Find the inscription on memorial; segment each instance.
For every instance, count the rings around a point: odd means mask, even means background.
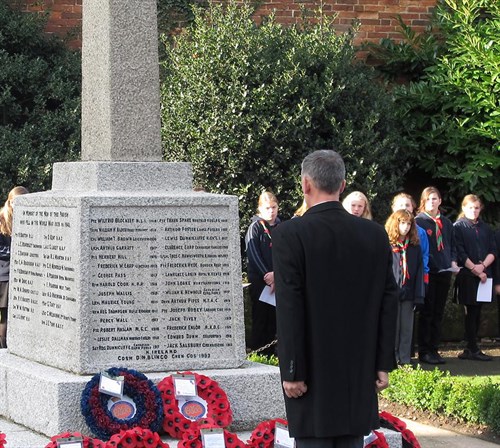
[[[78,310],[76,305],[75,250],[75,242],[71,235],[77,214],[75,208],[45,208],[19,208],[20,217],[13,236],[17,241],[16,245],[17,251],[13,258],[11,296],[12,307],[9,318],[20,323],[25,322],[28,329],[36,329],[42,334],[47,331],[53,334],[54,330],[63,330],[65,338],[69,338],[76,329]]]
[[[115,208],[93,207],[90,213],[90,294],[92,320],[91,349],[96,360],[137,361],[162,360],[200,360],[229,358],[234,357],[232,315],[233,283],[229,253],[228,207],[191,208],[177,207],[147,207]]]

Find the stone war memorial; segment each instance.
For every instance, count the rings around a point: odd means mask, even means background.
[[[8,350],[0,350],[0,415],[49,436],[68,430],[90,434],[80,410],[80,396],[90,376],[112,367],[136,369],[156,382],[173,372],[191,370],[210,376],[226,390],[234,414],[233,429],[251,429],[259,421],[285,416],[278,369],[246,362],[237,197],[193,191],[190,163],[162,163],[156,0],[86,0],[83,5],[82,90],[82,161],[54,164],[52,190],[16,198],[11,265],[8,340]]]

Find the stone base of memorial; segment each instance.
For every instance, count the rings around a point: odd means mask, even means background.
[[[44,366],[8,353],[7,350],[0,350],[0,415],[50,437],[65,431],[80,432],[86,434],[90,433],[80,409],[81,394],[91,377],[72,374],[52,367]],[[207,370],[198,372],[215,380],[227,394],[233,413],[233,421],[230,428],[234,431],[251,430],[261,421],[277,417],[285,418],[284,405],[278,368],[249,362],[245,362],[239,369]],[[146,374],[148,378],[157,383],[167,376],[176,372],[153,372]]]

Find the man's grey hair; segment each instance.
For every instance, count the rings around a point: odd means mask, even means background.
[[[331,194],[339,191],[343,180],[345,179],[345,166],[342,157],[336,152],[332,150],[317,150],[306,156],[302,163],[302,170],[301,175],[309,177],[318,189],[326,193]]]

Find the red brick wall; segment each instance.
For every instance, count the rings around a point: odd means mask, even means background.
[[[49,34],[56,34],[68,40],[68,45],[72,48],[81,48],[81,42],[82,6],[83,0],[45,0],[41,1],[31,0],[6,0],[9,4],[24,11],[49,11],[49,16],[46,31]]]
[[[429,19],[437,0],[323,0],[323,10],[326,15],[333,16],[337,13],[337,17],[333,22],[337,30],[344,31],[349,29],[353,20],[358,20],[361,25],[357,38],[358,42],[368,40],[376,43],[382,38],[399,38],[396,16],[400,14],[405,23],[412,26],[418,32],[422,32],[428,24]],[[320,2],[312,0],[269,0],[264,2],[259,11],[269,11],[276,10],[276,16],[281,23],[294,23],[301,18],[301,6],[311,10],[317,9]]]
[[[323,0],[323,11],[329,15],[339,14],[334,22],[338,31],[344,31],[348,29],[355,18],[362,24],[357,38],[358,42],[366,40],[377,42],[384,37],[390,37],[398,39],[396,15],[400,14],[405,22],[413,27],[418,32],[423,31],[428,22],[432,10],[437,0]],[[81,26],[82,4],[83,0],[43,0],[43,2],[32,0],[6,0],[11,4],[27,11],[40,11],[44,9],[49,11],[49,20],[46,29],[47,33],[55,33],[61,36],[65,36],[69,33],[69,46],[76,48],[81,47]],[[285,24],[295,23],[301,19],[301,6],[311,10],[316,10],[320,4],[320,0],[264,0],[256,14],[257,18],[261,15],[274,11],[279,22]]]

